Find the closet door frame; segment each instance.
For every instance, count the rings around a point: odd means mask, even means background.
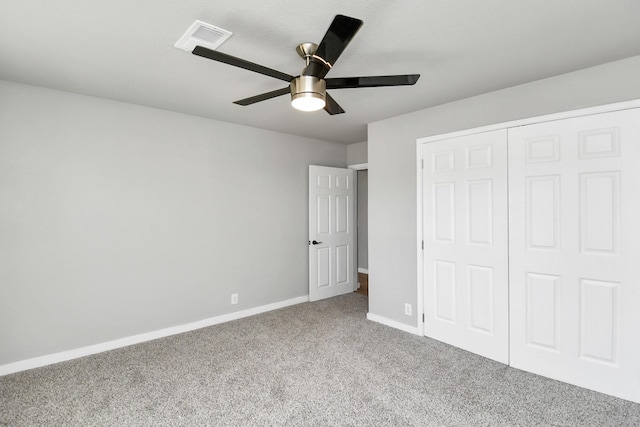
[[[477,134],[502,130],[507,131],[512,128],[549,122],[622,111],[640,108],[640,100],[626,102],[618,103],[548,115],[497,124],[423,138],[419,138],[416,142],[417,194],[417,234],[416,243],[417,265],[417,302],[418,320],[417,331],[419,335],[425,336],[425,293],[426,289],[425,282],[425,247],[427,243],[425,238],[424,209],[424,169],[428,164],[428,160],[423,158],[423,146],[432,142],[458,138]],[[637,390],[628,391],[629,384],[624,384],[626,388],[621,391],[616,388],[612,389],[588,381],[583,384],[563,378],[558,379],[574,384],[585,386],[589,389],[602,392],[633,401],[637,401],[638,395]],[[556,377],[546,372],[541,375],[548,375],[551,379]],[[512,365],[511,356],[506,363]],[[511,352],[511,344],[509,344],[509,352]]]

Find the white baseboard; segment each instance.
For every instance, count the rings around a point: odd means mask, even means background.
[[[416,335],[420,335],[419,331],[417,327],[410,326],[403,323],[370,313],[367,313],[367,319],[387,326],[407,332]]]
[[[310,301],[307,295],[287,300],[226,314],[190,323],[176,326],[93,345],[33,358],[7,364],[0,366],[0,376],[6,375],[22,371],[78,358],[98,353],[128,346],[160,338],[191,331],[266,312]]]
[[[369,275],[368,274],[368,269],[362,268],[358,268],[358,273],[361,273]]]

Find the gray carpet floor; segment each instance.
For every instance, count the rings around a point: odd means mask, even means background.
[[[367,297],[356,293],[322,301],[303,304],[191,332],[28,371],[0,377],[0,426],[269,426],[580,426],[640,426],[640,405],[523,372],[430,339],[409,334],[366,320]]]

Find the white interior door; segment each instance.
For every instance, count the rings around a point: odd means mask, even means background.
[[[509,130],[510,255],[511,366],[634,401],[640,402],[640,167],[640,111],[636,109],[525,126]]]
[[[355,259],[356,252],[355,211],[355,194],[354,171],[350,169],[335,168],[309,165],[309,299],[313,301],[352,292],[357,281]]]
[[[499,130],[424,144],[422,149],[423,169],[423,210],[425,335],[507,364],[509,357],[508,326],[507,167],[507,130]]]

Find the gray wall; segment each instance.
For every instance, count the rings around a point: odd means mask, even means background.
[[[346,167],[346,146],[111,101],[0,81],[0,365],[169,327],[257,306],[307,295],[308,164]],[[239,305],[230,306],[230,293],[239,293]]]
[[[367,163],[367,141],[363,142],[351,144],[347,146],[347,165],[353,165]]]
[[[358,269],[368,269],[368,170],[359,170],[357,173],[357,184],[358,234]]]
[[[370,124],[368,130],[369,200],[369,311],[373,314],[416,327],[419,314],[414,308],[414,316],[404,316],[404,303],[411,303],[416,308],[417,292],[416,217],[417,213],[416,154],[416,139],[439,134],[518,119],[615,102],[640,98],[640,60],[639,56],[459,101]]]

